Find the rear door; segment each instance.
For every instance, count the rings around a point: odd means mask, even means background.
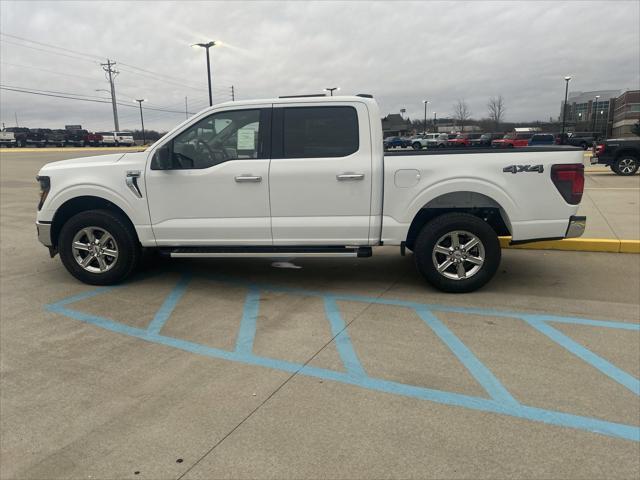
[[[272,156],[269,177],[272,231],[274,245],[368,245],[371,201],[372,146],[368,110],[363,102],[322,104],[274,104],[273,117]]]

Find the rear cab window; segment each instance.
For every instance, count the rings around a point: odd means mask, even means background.
[[[311,106],[307,107],[282,107],[283,122],[282,143],[282,158],[313,158],[344,157],[359,151],[359,130],[358,115],[356,109],[350,106]]]

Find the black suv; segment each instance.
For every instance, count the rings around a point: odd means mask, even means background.
[[[593,151],[592,163],[604,164],[610,167],[615,174],[626,176],[634,175],[638,171],[640,164],[640,138],[622,138],[620,139],[608,139],[594,146]]]
[[[576,146],[581,147],[584,151],[591,147],[594,143],[599,140],[600,134],[596,132],[576,132],[574,133],[564,134],[564,142],[561,141],[562,134],[558,135],[557,139],[557,143],[562,144]]]
[[[3,130],[9,132],[13,132],[16,140],[16,145],[19,147],[25,147],[29,145],[34,146],[46,146],[46,140],[44,134],[37,131],[41,129],[30,130],[29,128],[23,127],[8,127]]]

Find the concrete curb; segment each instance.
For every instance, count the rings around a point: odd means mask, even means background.
[[[575,238],[534,242],[529,244],[517,245],[510,245],[511,237],[499,237],[501,248],[518,249],[553,250],[574,251],[604,252],[617,253],[631,253],[640,254],[640,240],[624,240],[600,238]]]

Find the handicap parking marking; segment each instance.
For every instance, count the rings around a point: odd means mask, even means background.
[[[598,371],[640,396],[640,381],[627,372],[614,365],[554,328],[549,323],[563,323],[640,332],[640,324],[561,316],[422,303],[404,300],[327,292],[256,283],[237,278],[218,275],[198,274],[199,278],[248,288],[234,350],[225,350],[161,334],[162,328],[171,317],[175,308],[187,290],[190,282],[196,275],[190,272],[184,272],[168,295],[147,328],[137,328],[102,317],[70,308],[73,303],[117,289],[125,288],[128,284],[110,287],[102,287],[69,297],[45,306],[47,311],[63,315],[107,330],[200,355],[298,374],[351,385],[376,391],[430,401],[446,405],[499,414],[606,435],[640,443],[640,427],[564,412],[528,406],[524,399],[516,400],[493,373],[434,313],[439,311],[514,318],[529,324],[537,331]],[[467,395],[371,377],[362,365],[349,335],[348,328],[337,305],[338,301],[359,302],[412,308],[486,391],[487,397]],[[257,355],[253,351],[260,305],[261,292],[276,292],[323,299],[325,316],[330,326],[334,341],[345,371],[339,371]]]

